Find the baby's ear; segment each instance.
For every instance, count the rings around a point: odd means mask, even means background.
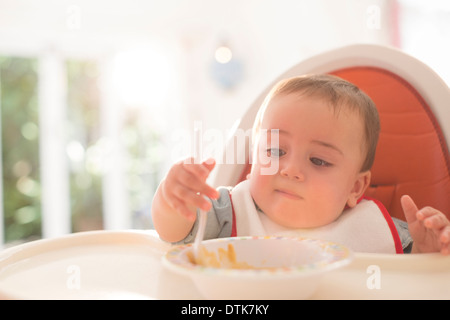
[[[357,178],[349,195],[347,201],[347,205],[352,208],[353,207],[358,203],[358,201],[363,195],[370,183],[371,173],[370,171],[366,171],[358,174]]]

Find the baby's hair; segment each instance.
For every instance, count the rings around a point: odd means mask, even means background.
[[[253,130],[253,137],[257,136],[266,107],[273,98],[281,94],[289,94],[296,93],[322,99],[333,107],[337,113],[343,107],[347,108],[352,111],[357,111],[362,118],[364,125],[364,147],[366,151],[366,156],[361,168],[361,172],[369,170],[373,166],[380,128],[380,124],[378,112],[374,103],[370,97],[355,85],[347,81],[335,76],[322,74],[318,75],[308,75],[290,78],[278,82],[272,89],[266,97],[258,113]]]

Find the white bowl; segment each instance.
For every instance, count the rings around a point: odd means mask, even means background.
[[[231,269],[207,267],[194,264],[190,261],[188,256],[192,249],[192,244],[175,247],[167,252],[163,259],[164,265],[174,272],[188,276],[192,279],[200,293],[207,299],[306,299],[314,293],[324,273],[348,265],[352,259],[353,254],[347,247],[327,241],[301,238],[277,237],[236,237],[203,241],[202,245],[210,252],[216,252],[220,248],[227,249],[229,243],[235,247],[237,261],[247,263],[256,269]]]

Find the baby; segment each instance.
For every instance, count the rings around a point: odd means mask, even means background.
[[[342,243],[356,251],[401,253],[412,243],[412,252],[433,252],[450,253],[450,223],[444,214],[435,209],[428,207],[418,210],[411,197],[405,196],[401,199],[409,230],[401,226],[402,222],[397,220],[393,221],[383,206],[376,200],[364,198],[364,193],[369,185],[379,131],[379,118],[375,105],[367,95],[352,84],[339,78],[326,75],[312,75],[292,78],[279,82],[267,96],[256,118],[253,130],[253,160],[251,172],[245,181],[232,188],[213,188],[205,182],[215,164],[212,159],[196,164],[190,159],[176,163],[161,183],[155,195],[152,210],[154,226],[162,239],[171,242],[192,242],[197,229],[196,216],[197,207],[209,212],[205,239],[241,235],[281,235],[314,237]]]

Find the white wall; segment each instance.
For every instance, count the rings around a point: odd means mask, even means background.
[[[0,0],[0,53],[32,54],[47,50],[57,50],[73,56],[107,55],[124,48],[155,42],[173,53],[176,47],[175,62],[180,68],[178,73],[177,90],[183,106],[188,108],[192,120],[203,120],[206,126],[228,129],[260,90],[266,86],[273,78],[298,61],[316,53],[346,44],[363,42],[391,44],[391,12],[386,0],[307,1],[291,0],[234,0],[222,1],[188,0],[146,1],[141,0],[115,1],[7,0]],[[223,90],[212,81],[209,68],[212,62],[215,48],[221,44],[222,39],[226,39],[236,57],[243,64],[244,76],[241,83],[231,91]],[[380,28],[368,25],[371,13],[366,10],[374,6],[380,10]]]
[[[188,43],[186,50],[189,67],[187,77],[190,92],[197,92],[196,96],[191,96],[188,102],[192,117],[196,119],[204,119],[207,125],[216,128],[229,128],[236,119],[253,100],[259,92],[277,76],[292,65],[307,57],[329,49],[353,43],[369,43],[392,44],[391,36],[392,22],[390,18],[391,13],[384,1],[310,1],[285,0],[281,1],[230,1],[230,9],[214,22],[206,18],[209,14],[217,14],[214,9],[206,10],[204,20],[193,22],[194,19],[186,18],[185,24],[181,23],[183,31],[177,35],[182,38],[182,43]],[[212,81],[208,73],[215,49],[220,43],[220,37],[225,37],[234,54],[243,63],[244,75],[241,84],[231,91],[223,90]],[[367,8],[371,6],[377,6],[380,10],[380,28],[370,28],[367,24],[368,17]],[[198,4],[203,1],[191,1]]]

